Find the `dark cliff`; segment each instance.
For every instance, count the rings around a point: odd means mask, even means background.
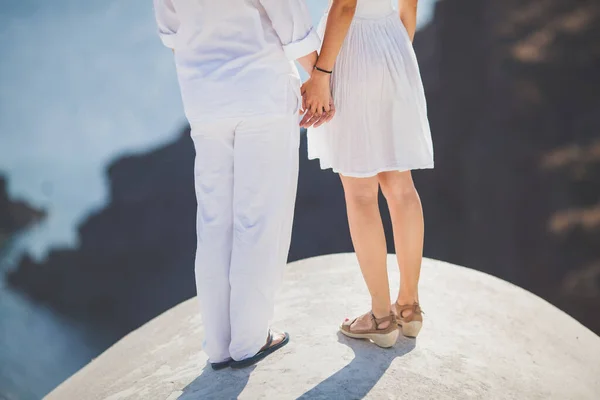
[[[596,1],[520,0],[496,1],[465,0],[439,2],[435,22],[422,36],[425,54],[423,75],[427,88],[436,153],[436,171],[420,176],[419,187],[426,209],[426,255],[485,271],[527,288],[566,311],[594,330],[600,332],[600,235],[600,78],[600,3]]]
[[[45,215],[44,211],[36,209],[21,201],[14,201],[9,198],[6,187],[7,183],[4,177],[0,176],[0,250],[4,243],[10,236],[27,227],[41,220]]]

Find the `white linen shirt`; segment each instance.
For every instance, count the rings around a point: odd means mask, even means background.
[[[190,122],[219,118],[259,115],[277,115],[295,112],[300,108],[300,77],[293,61],[320,48],[320,40],[314,28],[304,0],[154,0],[154,8],[160,37],[164,45],[175,50],[175,63],[186,116]]]

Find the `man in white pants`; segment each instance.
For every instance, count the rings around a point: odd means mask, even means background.
[[[273,333],[268,327],[274,308],[274,294],[281,280],[289,249],[298,174],[300,80],[293,60],[297,60],[310,74],[315,64],[320,43],[303,0],[153,0],[161,39],[166,46],[173,49],[185,112],[192,129],[192,137],[196,151],[195,184],[198,205],[197,221],[196,281],[205,331],[204,347],[213,368],[243,367],[254,363],[287,343],[289,339],[288,333]]]

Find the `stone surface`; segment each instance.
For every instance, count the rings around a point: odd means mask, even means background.
[[[277,307],[274,326],[291,332],[291,344],[254,367],[238,371],[211,371],[201,347],[203,328],[195,298],[183,303],[128,335],[48,395],[49,400],[82,399],[190,400],[195,399],[356,399],[360,398],[381,399],[591,399],[600,399],[600,338],[571,317],[531,293],[489,275],[438,261],[425,260],[422,273],[421,300],[426,312],[423,331],[417,340],[401,338],[394,348],[385,350],[366,342],[348,339],[337,333],[338,323],[347,318],[368,310],[368,296],[353,253],[307,259],[289,265]],[[391,287],[397,288],[398,274],[395,259],[389,256]]]

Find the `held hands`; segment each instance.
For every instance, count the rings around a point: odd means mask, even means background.
[[[303,108],[304,116],[299,125],[305,128],[313,127],[317,127],[331,120],[335,114],[335,109],[330,90],[330,75],[315,71],[309,80],[302,85],[301,91],[303,99]]]

